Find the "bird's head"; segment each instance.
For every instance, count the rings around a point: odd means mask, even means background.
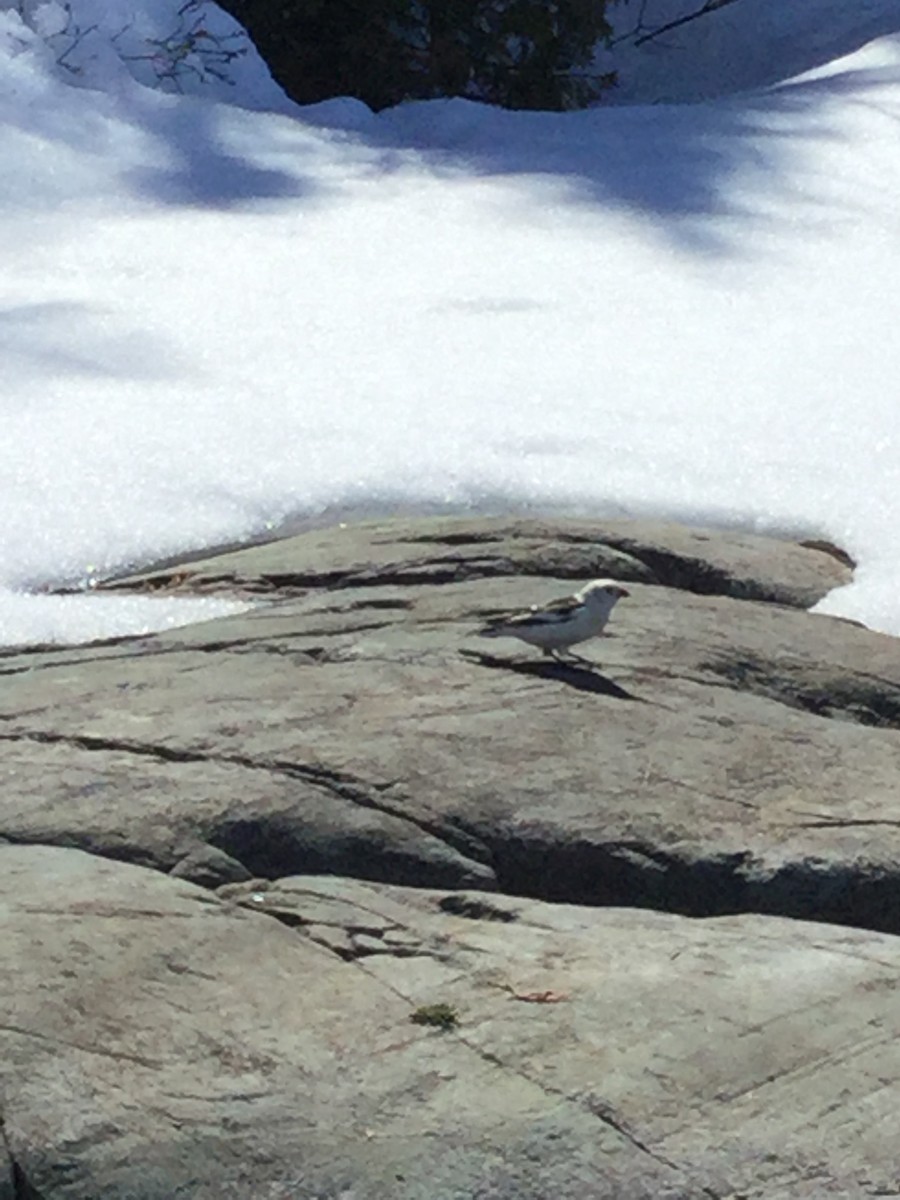
[[[620,598],[628,597],[630,593],[623,585],[612,579],[598,579],[587,584],[576,594],[579,600],[594,603],[602,603],[611,608]]]

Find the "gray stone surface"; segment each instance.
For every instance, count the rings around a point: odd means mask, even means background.
[[[264,600],[253,612],[152,637],[0,653],[0,1112],[9,1168],[0,1167],[0,1200],[160,1200],[171,1197],[325,1200],[491,1200],[866,1196],[900,1194],[892,1153],[900,1127],[894,993],[900,952],[900,641],[803,610],[851,574],[834,549],[648,523],[440,520],[343,527],[162,569],[109,586],[184,591],[230,590]],[[486,615],[557,596],[598,574],[614,574],[630,586],[604,638],[582,648],[596,668],[545,661],[514,641],[485,643],[472,635]],[[460,1022],[446,1033],[409,1021],[419,1006],[450,1004]]]
[[[841,551],[826,543],[795,544],[736,531],[715,531],[655,521],[613,520],[533,520],[501,518],[443,518],[343,524],[311,531],[289,539],[231,551],[109,582],[109,588],[186,588],[193,591],[228,590],[243,587],[253,593],[275,590],[281,593],[313,587],[359,588],[379,584],[435,584],[498,576],[533,575],[580,580],[608,576],[695,591],[809,607],[827,591],[849,580],[851,563]]]
[[[421,1200],[443,1198],[637,1200],[885,1195],[895,1183],[896,1079],[900,1064],[900,1013],[894,999],[900,973],[900,944],[889,936],[754,916],[707,920],[617,909],[589,909],[481,894],[406,889],[322,876],[231,884],[216,895],[149,870],[55,847],[0,847],[0,974],[0,1070],[6,1147],[23,1195],[119,1200],[154,1197]],[[451,1006],[459,1023],[446,1032],[413,1023],[415,1011],[434,1003]]]
[[[322,531],[193,566],[194,579],[305,581],[303,592],[237,617],[111,646],[6,656],[0,708],[0,744],[17,784],[0,796],[0,834],[12,840],[77,845],[208,883],[321,870],[421,886],[479,886],[574,902],[639,904],[703,915],[751,909],[897,930],[897,862],[900,852],[895,800],[900,756],[900,641],[792,607],[633,581],[604,639],[587,645],[597,671],[543,661],[514,642],[488,644],[470,636],[484,615],[570,591],[571,581],[536,574],[544,561],[556,572],[575,535],[593,570],[609,570],[607,542],[587,539],[584,522],[544,528],[515,523],[508,537],[492,522],[467,527],[445,520],[408,527],[372,526],[337,531],[334,571],[322,567],[327,537]],[[663,553],[664,528],[637,526],[616,541],[666,559],[669,575],[749,592],[815,599],[848,573],[834,556],[785,543],[669,529],[671,547]],[[400,582],[417,535],[430,554],[437,536],[454,547],[454,576],[441,582]],[[485,536],[503,565],[527,543],[529,574],[482,574]]]

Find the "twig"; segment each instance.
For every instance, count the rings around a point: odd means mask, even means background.
[[[705,0],[702,7],[690,13],[685,14],[647,32],[640,32],[647,28],[644,24],[644,16],[646,12],[648,0],[642,0],[641,9],[635,26],[626,34],[621,35],[613,40],[610,44],[614,45],[620,42],[633,39],[633,45],[640,46],[665,34],[692,22],[701,17],[735,2],[735,0]]]

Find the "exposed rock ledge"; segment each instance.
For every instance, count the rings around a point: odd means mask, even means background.
[[[0,990],[0,1101],[9,1169],[0,1200],[161,1200],[174,1197],[323,1200],[499,1200],[900,1195],[892,1148],[900,1126],[896,989],[900,952],[900,641],[804,609],[849,577],[849,565],[828,548],[645,523],[427,520],[320,531],[115,583],[119,586],[263,594],[272,601],[244,615],[138,640],[1,655],[0,974],[16,985]],[[484,643],[469,636],[483,615],[569,591],[570,582],[608,573],[629,582],[632,597],[617,608],[608,638],[585,647],[597,670],[541,661],[516,643]],[[445,1004],[450,1029],[411,1023],[418,1007]]]

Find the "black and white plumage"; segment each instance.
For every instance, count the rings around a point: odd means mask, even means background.
[[[544,606],[535,606],[528,611],[491,618],[479,632],[479,636],[491,638],[510,636],[515,637],[542,650],[545,655],[556,657],[568,651],[571,646],[602,634],[617,601],[630,594],[621,584],[611,579],[600,579],[588,583],[572,596],[552,601]]]

